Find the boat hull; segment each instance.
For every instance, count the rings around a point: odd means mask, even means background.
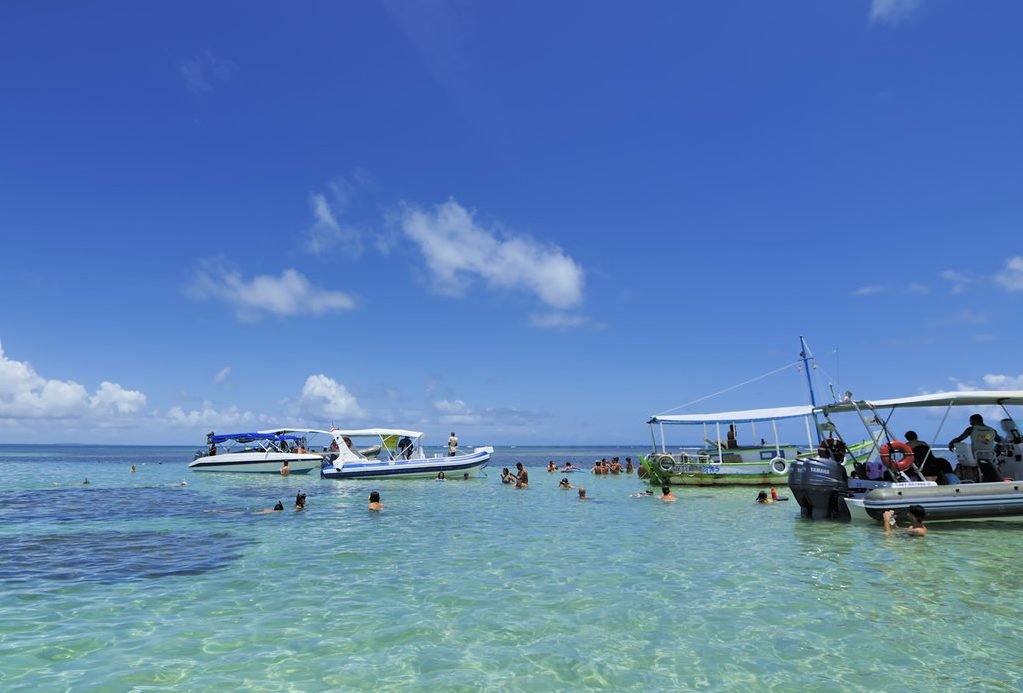
[[[456,479],[467,473],[472,477],[489,464],[493,451],[493,447],[476,448],[473,453],[448,457],[416,458],[411,459],[350,461],[345,463],[341,468],[330,466],[321,469],[321,477],[327,479],[413,478],[435,478],[439,472],[444,472],[445,476]]]
[[[1010,482],[944,485],[938,486],[902,487],[893,486],[874,489],[861,496],[845,499],[852,521],[877,523],[882,521],[884,512],[890,509],[901,515],[911,505],[921,505],[927,512],[926,522],[961,520],[1023,519],[1023,482]]]
[[[268,453],[249,453],[231,453],[219,455],[199,457],[189,464],[189,469],[193,471],[279,474],[286,459],[291,474],[304,474],[320,467],[326,454],[313,453],[301,454],[272,452]]]
[[[686,455],[683,459],[663,453],[657,453],[640,460],[651,483],[657,485],[728,486],[787,486],[789,464],[797,457],[799,450],[796,446],[781,446],[772,448],[745,448],[725,451],[719,462],[718,455]]]

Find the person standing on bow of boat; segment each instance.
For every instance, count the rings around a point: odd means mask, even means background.
[[[994,465],[996,459],[995,450],[995,444],[1003,441],[996,430],[984,424],[981,414],[972,414],[969,420],[970,424],[961,435],[953,439],[949,444],[949,450],[954,450],[956,444],[969,438],[971,444],[974,466],[960,464],[960,468],[966,466],[967,475],[973,475],[973,480],[977,480],[979,467],[980,479],[985,482],[998,482],[1002,480]]]
[[[738,448],[736,433],[734,424],[730,424],[726,437],[726,449],[734,449]]]
[[[456,456],[457,452],[458,444],[458,439],[455,432],[451,432],[447,445],[448,451],[448,456]]]

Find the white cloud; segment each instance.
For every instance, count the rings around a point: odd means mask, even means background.
[[[456,425],[465,425],[479,423],[480,417],[471,411],[467,405],[461,400],[440,400],[433,403],[434,408],[442,415],[438,418],[440,423]]]
[[[981,325],[989,322],[989,317],[984,313],[969,309],[963,309],[958,311],[949,318],[948,322],[952,324]]]
[[[104,381],[91,397],[84,386],[77,382],[48,379],[38,374],[28,362],[11,360],[5,354],[0,343],[0,417],[11,419],[39,419],[82,418],[105,411],[118,414],[131,414],[136,412],[146,403],[145,395],[138,391],[125,389],[115,383]]]
[[[530,325],[534,327],[543,328],[564,329],[586,327],[592,327],[596,329],[602,328],[603,324],[595,323],[587,316],[579,314],[574,314],[555,311],[544,314],[535,314],[530,317]]]
[[[180,406],[174,406],[170,408],[164,418],[170,425],[185,428],[201,428],[207,430],[214,430],[258,428],[273,423],[269,417],[251,412],[241,410],[236,406],[218,410],[209,401],[204,401],[199,409],[186,410]]]
[[[232,370],[230,366],[223,368],[214,375],[213,380],[214,384],[222,384],[226,382]]]
[[[236,64],[229,60],[218,58],[208,49],[197,50],[191,58],[183,62],[180,67],[181,74],[189,90],[195,95],[213,91],[213,83],[227,81],[238,69]]]
[[[910,293],[918,295],[928,295],[930,292],[930,288],[926,285],[914,282],[909,284],[907,288]]]
[[[996,274],[995,281],[1006,290],[1011,291],[1023,291],[1023,256],[1014,256],[1007,261],[1005,270]]]
[[[939,273],[939,277],[951,284],[950,292],[954,294],[960,294],[964,292],[973,281],[972,277],[965,273],[957,270],[945,270]]]
[[[283,316],[306,314],[320,315],[324,313],[352,309],[355,304],[354,299],[345,293],[327,290],[313,286],[304,275],[292,269],[285,269],[279,277],[260,275],[247,282],[237,270],[207,263],[198,273],[188,293],[196,298],[214,298],[234,307],[239,320],[248,321],[257,320],[265,313]]]
[[[985,385],[992,389],[1001,390],[1016,390],[1023,389],[1023,374],[1016,376],[1000,374],[985,374],[982,378]]]
[[[522,289],[535,293],[545,304],[560,310],[577,306],[583,299],[584,276],[581,267],[557,246],[541,244],[528,238],[514,236],[502,238],[496,233],[477,224],[471,213],[452,199],[435,207],[432,212],[410,207],[405,209],[401,219],[401,227],[406,236],[418,245],[425,258],[437,290],[452,295],[461,295],[468,287],[473,276],[483,279],[491,288]]]
[[[919,7],[922,3],[922,0],[871,0],[870,21],[883,24],[895,24],[911,16]]]
[[[323,374],[317,374],[308,376],[303,387],[300,400],[301,407],[311,415],[328,419],[361,418],[364,414],[355,397],[341,384]]]
[[[333,203],[323,193],[314,193],[309,197],[314,219],[313,225],[308,230],[305,244],[308,251],[318,254],[340,247],[347,255],[356,256],[362,253],[362,232],[356,227],[339,223],[335,209],[342,212],[348,195],[337,193],[339,183],[334,183],[335,194]]]
[[[867,285],[859,288],[853,291],[851,295],[854,296],[865,296],[880,293],[884,291],[884,287],[877,285]]]
[[[115,411],[120,414],[129,414],[138,412],[145,405],[146,396],[138,390],[128,390],[115,383],[103,381],[97,391],[89,398],[90,408],[106,408]]]

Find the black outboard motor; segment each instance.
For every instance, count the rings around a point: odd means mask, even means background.
[[[844,456],[844,451],[834,456],[839,459],[832,459],[833,452],[823,443],[817,457],[798,459],[790,466],[788,481],[790,490],[800,506],[802,517],[817,520],[823,519],[842,520],[850,520],[850,515],[844,500],[848,487],[848,475],[841,461]]]

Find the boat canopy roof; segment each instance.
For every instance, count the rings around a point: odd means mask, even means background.
[[[233,440],[240,443],[246,443],[258,440],[278,440],[279,436],[275,433],[261,432],[251,432],[247,433],[219,434],[208,435],[207,438],[209,444],[229,442]]]
[[[1023,405],[1023,390],[977,390],[936,393],[896,399],[852,401],[836,403],[820,407],[826,414],[853,411],[858,407],[868,406],[877,409],[927,407],[1005,405]]]
[[[651,417],[647,423],[680,424],[729,423],[741,423],[807,417],[812,414],[813,409],[810,405],[745,410],[704,414],[662,415]]]
[[[415,439],[421,438],[424,434],[419,432],[401,429],[377,428],[372,428],[368,429],[335,429],[333,433],[339,435],[350,437],[368,437],[375,436],[379,437],[396,436],[404,436]]]

